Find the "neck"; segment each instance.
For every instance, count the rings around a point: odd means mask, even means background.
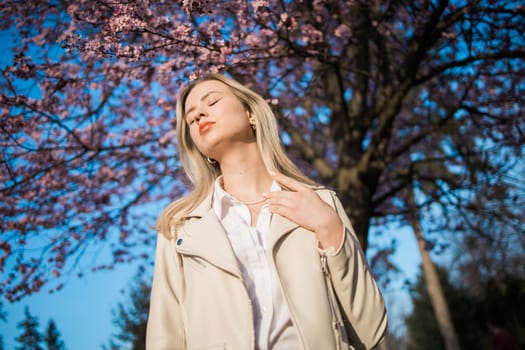
[[[220,162],[221,170],[223,177],[223,186],[226,191],[238,199],[245,202],[253,202],[262,199],[261,193],[268,192],[272,182],[272,180],[265,167],[261,157],[254,143],[241,148],[241,147],[221,157]]]

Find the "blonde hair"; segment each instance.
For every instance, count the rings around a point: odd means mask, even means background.
[[[234,80],[219,74],[210,74],[189,84],[180,91],[176,104],[176,135],[178,143],[178,151],[181,165],[193,187],[189,194],[171,203],[163,211],[156,222],[156,229],[167,237],[171,238],[171,229],[179,227],[184,221],[185,217],[203,201],[212,190],[215,179],[220,175],[220,168],[216,165],[210,163],[205,156],[197,148],[191,139],[187,124],[185,120],[185,102],[191,91],[199,84],[206,81],[215,80],[223,83],[229,87],[233,93],[244,106],[255,118],[256,132],[256,143],[267,171],[276,171],[309,185],[314,185],[313,181],[303,174],[287,156],[281,143],[278,127],[275,116],[267,102],[258,94]]]

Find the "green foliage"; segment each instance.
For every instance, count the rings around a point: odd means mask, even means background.
[[[64,342],[60,339],[60,333],[57,328],[55,323],[52,319],[48,322],[48,326],[47,328],[45,337],[45,341],[47,348],[47,350],[66,350]]]
[[[6,314],[3,310],[3,305],[0,301],[0,320],[1,320],[5,322],[6,320]],[[3,337],[4,336],[0,335],[0,350],[4,350]]]
[[[477,306],[479,304],[469,296],[466,290],[453,286],[445,269],[436,266],[444,294],[448,304],[452,320],[458,336],[461,348],[466,349],[485,349],[487,345],[484,341],[487,337],[488,331],[484,325],[483,318]],[[408,331],[408,350],[424,350],[445,349],[444,342],[441,335],[427,291],[423,274],[421,271],[411,292],[413,303],[413,313],[406,318],[406,323]]]
[[[119,303],[116,311],[114,311],[113,323],[119,330],[117,334],[110,341],[109,347],[104,347],[104,349],[117,350],[127,349],[134,350],[145,350],[146,327],[149,309],[150,293],[150,279],[143,276],[143,271],[141,270],[135,275],[134,282],[129,292],[129,300],[127,304]]]
[[[25,309],[25,319],[19,322],[17,328],[21,329],[21,334],[16,339],[19,346],[15,350],[66,350],[64,342],[60,339],[61,335],[53,319],[49,320],[45,334],[45,338],[40,332],[38,318],[32,315],[27,306]],[[3,350],[3,340],[0,335],[0,350]]]
[[[3,309],[3,305],[1,301],[0,303],[0,320],[5,322],[7,319],[7,314]]]
[[[482,292],[468,287],[457,287],[452,281],[445,268],[436,267],[444,293],[459,340],[462,349],[492,349],[493,336],[488,327],[489,322],[509,332],[516,340],[521,348],[525,348],[525,279],[517,275],[504,275],[487,281],[481,287]],[[444,349],[444,345],[426,288],[423,274],[420,273],[411,292],[414,310],[406,319],[406,323],[408,331],[408,350],[423,350]]]
[[[42,342],[42,336],[38,329],[39,325],[37,317],[31,315],[28,308],[26,306],[25,311],[25,319],[19,322],[17,326],[21,331],[21,333],[16,339],[19,345],[15,350],[44,350],[41,344]]]
[[[487,285],[482,307],[487,321],[495,325],[508,331],[512,334],[520,346],[521,349],[525,348],[525,279],[511,275],[506,275],[498,279],[497,283],[490,279]]]

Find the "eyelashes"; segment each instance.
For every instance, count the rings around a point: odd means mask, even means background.
[[[213,106],[223,98],[221,97],[217,97],[219,98],[211,99],[207,104],[208,108],[209,107]],[[196,120],[197,118],[195,117],[189,118],[188,125],[192,125]]]

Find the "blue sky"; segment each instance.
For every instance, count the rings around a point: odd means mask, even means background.
[[[12,304],[4,304],[4,309],[8,314],[7,322],[0,322],[0,332],[3,336],[5,349],[14,349],[16,345],[15,338],[20,334],[20,330],[16,327],[19,322],[24,319],[24,310],[27,305],[31,313],[38,318],[41,332],[45,331],[49,319],[54,319],[68,350],[86,350],[101,349],[103,344],[108,344],[111,336],[116,330],[112,323],[112,311],[118,303],[127,301],[127,294],[121,292],[132,284],[132,279],[135,275],[136,269],[133,265],[122,265],[111,271],[101,271],[88,275],[81,279],[75,277],[71,279],[59,293],[49,294],[45,291],[23,299],[19,302]]]

